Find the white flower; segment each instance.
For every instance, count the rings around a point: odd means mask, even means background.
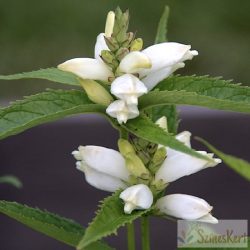
[[[70,72],[74,74],[83,79],[99,80],[104,81],[109,81],[109,79],[114,77],[112,70],[103,62],[100,56],[102,50],[109,50],[109,49],[105,41],[104,36],[108,37],[112,35],[113,30],[115,15],[112,11],[108,13],[106,22],[105,33],[101,33],[97,36],[97,40],[95,46],[95,59],[91,58],[75,58],[67,61],[57,66],[59,69],[65,71]]]
[[[147,93],[147,89],[143,83],[138,78],[131,74],[124,74],[113,81],[111,85],[111,93],[117,97],[123,100],[128,104],[126,105],[137,105],[138,103],[138,97],[139,97],[144,94]]]
[[[143,50],[142,53],[146,55],[150,59],[152,66],[150,69],[143,69],[138,72],[143,81],[149,90],[150,90],[158,83],[165,78],[172,74],[177,69],[186,66],[183,62],[187,60],[191,60],[194,56],[198,55],[198,52],[194,50],[190,50],[192,46],[173,42],[164,43],[153,45]]]
[[[116,100],[110,104],[106,110],[107,114],[108,114],[112,117],[117,118],[119,124],[126,123],[128,119],[131,119],[136,117],[139,115],[139,111],[136,105],[127,105],[125,101],[123,100]]]
[[[85,173],[85,177],[87,182],[91,185],[99,189],[111,192],[113,192],[120,188],[127,188],[126,182],[128,181],[130,174],[126,167],[124,159],[120,153],[114,150],[103,147],[95,146],[79,146],[78,150],[71,152],[77,161],[77,168]]]
[[[173,42],[164,43],[153,45],[145,49],[140,52],[136,51],[131,52],[123,58],[119,66],[119,70],[124,73],[138,73],[140,78],[144,83],[149,90],[153,89],[156,85],[158,83],[170,75],[176,70],[185,66],[183,62],[187,60],[190,60],[199,53],[195,50],[190,50],[192,46]]]
[[[218,220],[210,214],[210,213],[213,208],[213,207],[209,205],[206,201],[200,198],[194,196],[183,194],[171,194],[173,195],[168,195],[161,198],[156,202],[156,206],[160,211],[161,213],[178,218],[186,220],[193,220],[205,222],[210,223],[214,223],[212,224],[218,223]]]
[[[143,184],[139,184],[137,185],[131,186],[126,189],[121,193],[119,197],[125,202],[124,211],[127,214],[131,214],[132,211],[136,209],[137,209],[141,210],[150,208],[153,202],[153,196],[151,191],[148,186],[147,186]]]
[[[195,157],[189,155],[172,149],[167,147],[167,157],[157,172],[155,176],[155,180],[162,180],[166,183],[172,182],[184,176],[187,176],[206,168],[215,166],[221,162],[221,160],[217,158],[213,158],[213,154],[208,153],[204,151],[196,151],[203,155],[208,157],[213,160],[212,162],[202,159]],[[184,143],[186,146],[191,147],[190,143],[190,139],[191,133],[187,131],[184,131],[176,136],[176,139]]]

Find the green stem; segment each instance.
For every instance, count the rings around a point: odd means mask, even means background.
[[[128,223],[127,226],[127,238],[128,250],[133,250],[137,249],[135,247],[135,233],[133,221],[132,223]]]
[[[142,249],[145,250],[150,250],[150,239],[149,224],[149,220],[147,216],[143,216],[142,218],[141,216],[141,229],[142,245]]]

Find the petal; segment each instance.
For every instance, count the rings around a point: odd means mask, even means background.
[[[119,70],[124,73],[136,73],[141,69],[147,69],[152,67],[151,62],[149,58],[144,54],[138,51],[133,51],[126,55],[122,60],[119,66]]]
[[[197,221],[209,223],[213,224],[217,224],[218,223],[218,219],[217,219],[214,217],[209,213],[207,215],[200,217],[202,218],[197,219]]]
[[[98,146],[80,146],[79,148],[79,152],[81,153],[83,161],[91,168],[101,173],[102,173],[127,181],[129,178],[130,173],[128,171],[125,164],[125,160],[124,159],[120,153],[112,149],[107,148]]]
[[[148,89],[149,90],[153,89],[157,84],[169,76],[175,71],[180,68],[182,68],[186,65],[183,63],[178,63],[171,66],[167,67],[159,69],[160,70],[150,72],[149,70],[148,74],[145,77],[141,79]],[[141,74],[140,75],[141,77]]]
[[[158,119],[155,123],[157,125],[165,131],[168,132],[167,117],[166,116],[162,116],[162,117]]]
[[[124,74],[113,81],[111,85],[111,93],[117,97],[125,101],[129,105],[133,104],[137,105],[138,103],[138,97],[139,97],[144,94],[147,93],[147,89],[143,83],[138,78],[131,74]]]
[[[58,66],[59,69],[65,71],[70,72],[76,75],[81,78],[86,79],[88,79],[106,81],[111,77],[113,77],[113,73],[112,72],[104,62],[95,59],[89,58],[76,58],[67,61],[59,65]]]
[[[109,50],[109,49],[104,38],[104,33],[100,33],[97,37],[96,43],[95,46],[95,59],[102,61],[101,56],[100,58],[102,50]]]
[[[123,100],[116,100],[110,104],[106,110],[106,113],[112,117],[117,118],[119,124],[126,123],[128,119],[132,119],[138,116],[139,116],[139,111],[136,105],[127,105],[125,101]]]
[[[161,198],[157,201],[156,206],[162,213],[178,218],[184,219],[187,220],[196,220],[206,215],[211,211],[213,207],[209,205],[206,201],[200,198],[194,196],[182,194],[171,194],[173,195],[168,195]]]
[[[153,202],[153,196],[151,191],[148,186],[147,186],[143,184],[139,184],[137,185],[131,186],[126,189],[121,193],[119,197],[125,202],[124,211],[126,214],[130,214],[134,209],[139,209],[141,210],[150,208]]]
[[[190,51],[191,46],[173,42],[168,42],[166,43],[156,44],[145,49],[141,52],[143,53],[150,58],[152,64],[152,68],[143,70],[140,72],[140,76],[144,76],[148,74],[166,67],[170,67],[178,63],[183,62],[183,61],[193,59],[191,58],[199,53],[196,51]]]
[[[95,169],[88,167],[87,165],[83,166],[80,167],[78,163],[78,165],[77,168],[85,173],[85,178],[88,183],[98,189],[110,192],[114,192],[119,189],[121,188],[123,189],[127,187],[125,183],[121,180],[117,178],[111,176],[100,172],[95,170]]]

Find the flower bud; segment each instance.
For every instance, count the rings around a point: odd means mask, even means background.
[[[129,187],[122,192],[119,197],[125,202],[124,211],[127,214],[131,214],[132,211],[136,209],[140,210],[149,209],[151,206],[153,202],[153,196],[151,190],[146,185],[142,184],[137,184],[139,185],[136,185]]]
[[[126,155],[131,153],[135,153],[135,151],[132,145],[131,143],[130,145],[130,142],[124,139],[119,139],[118,142],[118,147],[120,152],[123,156],[127,156]]]
[[[150,160],[149,168],[152,173],[156,173],[159,169],[166,158],[167,152],[166,147],[159,147],[155,153],[151,161]]]
[[[138,97],[139,97],[144,94],[147,93],[147,89],[143,83],[136,77],[131,74],[125,74],[119,77],[118,77],[112,82],[111,87],[111,93],[117,97],[123,100],[129,105],[137,105],[138,103]]]
[[[143,45],[143,40],[140,38],[136,38],[138,39],[133,40],[130,46],[130,51],[140,51],[142,49]]]
[[[106,113],[112,117],[117,118],[119,124],[126,123],[128,119],[132,119],[138,116],[139,116],[139,111],[136,105],[127,105],[125,101],[121,100],[116,100],[110,104],[106,110]]]
[[[200,198],[194,196],[182,194],[171,194],[173,195],[168,195],[161,198],[156,202],[156,208],[158,208],[159,209],[161,213],[185,220],[190,220],[205,221],[209,223],[218,223],[217,219],[213,217],[210,213],[213,208],[213,207],[209,205],[206,201]]]
[[[112,11],[110,11],[107,16],[106,20],[105,31],[105,36],[107,37],[111,37],[111,34],[112,36],[115,20],[115,13]]]
[[[138,51],[133,51],[131,52],[123,58],[119,66],[119,70],[122,72],[127,73],[136,73],[141,69],[148,69],[152,67],[151,61],[148,56]]]
[[[134,153],[129,153],[125,155],[124,156],[126,164],[126,166],[129,172],[133,175],[141,179],[145,180],[149,180],[150,176],[150,173],[143,163],[141,159]]]
[[[113,101],[113,98],[106,89],[95,81],[91,80],[80,80],[80,83],[86,92],[90,100],[94,102],[95,103],[107,106]]]
[[[117,59],[121,61],[129,52],[130,51],[126,48],[123,47],[121,48],[116,52],[116,57],[119,58]]]

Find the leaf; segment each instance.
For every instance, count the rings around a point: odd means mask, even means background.
[[[213,160],[198,153],[194,150],[186,146],[181,142],[177,140],[174,136],[170,134],[165,131],[148,119],[144,117],[140,116],[136,118],[131,120],[130,120],[125,124],[127,125],[123,125],[124,129],[139,137],[156,144],[160,144],[182,152],[193,156],[199,158],[204,159],[208,161],[213,161]]]
[[[153,107],[152,110],[152,117],[154,122],[163,116],[167,116],[168,126],[168,130],[170,133],[177,134],[179,120],[177,111],[175,105],[163,105],[159,107]],[[155,44],[165,42],[167,42],[167,29],[169,14],[170,10],[168,6],[165,6],[164,11],[160,19],[158,26],[155,42]]]
[[[105,114],[105,106],[95,104],[90,101],[87,96],[83,91],[71,90],[46,90],[48,91],[31,96],[25,98],[24,100],[15,102],[8,107],[0,109],[0,139],[19,133],[27,129],[43,123],[56,120],[64,117],[69,115],[90,112]]]
[[[48,212],[40,210],[37,208],[33,208],[14,202],[0,201],[0,212],[18,221],[31,228],[48,236],[71,246],[75,247],[78,243],[84,233],[84,230],[81,225],[73,221]],[[86,250],[97,250],[101,249],[110,250],[113,249],[105,244],[100,242],[95,243],[90,245]]]
[[[4,175],[6,176],[1,176],[0,179],[0,183],[4,183],[9,184],[17,188],[21,188],[22,187],[22,183],[17,177],[10,175]]]
[[[70,85],[79,86],[80,86],[78,78],[74,74],[60,70],[56,68],[49,68],[45,69],[42,69],[35,71],[21,73],[10,75],[0,75],[0,80],[11,80],[26,79],[30,78],[35,79],[43,79],[51,81]]]
[[[231,81],[221,80],[223,79],[204,76],[174,76],[166,79],[157,85],[156,89],[163,91],[184,91],[183,95],[193,96],[195,101],[185,101],[177,100],[177,104],[186,104],[202,106],[210,107],[218,109],[222,109],[242,112],[249,112],[250,98],[250,88],[245,86],[240,86],[240,84],[232,84]],[[177,93],[177,99],[182,94],[178,95]],[[240,107],[242,104],[242,111]],[[211,102],[217,102],[213,104]],[[233,107],[236,105],[238,107]],[[225,105],[225,107],[222,106]]]
[[[161,17],[158,25],[157,32],[155,40],[155,44],[161,43],[163,42],[167,42],[167,27],[169,15],[170,10],[168,6],[165,6],[163,13]]]
[[[169,104],[190,105],[206,107],[212,109],[223,110],[241,112],[246,113],[250,113],[250,102],[244,101],[233,101],[229,99],[231,98],[215,97],[198,94],[194,92],[180,91],[174,90],[176,91],[158,91],[156,90],[145,95],[141,97],[139,102],[140,106],[140,109],[144,109],[151,108],[155,106],[159,106]],[[241,96],[243,100],[248,97],[242,94]]]
[[[206,141],[204,139],[197,137],[195,137],[197,140],[201,142],[205,145],[220,158],[222,159],[225,164],[226,164],[236,172],[249,181],[250,181],[250,163],[242,159],[226,154],[223,153],[214,147]]]
[[[130,223],[136,219],[147,213],[149,210],[134,211],[130,214],[125,214],[123,210],[124,205],[122,201],[119,197],[121,191],[117,191],[117,192],[107,198],[103,201],[97,214],[93,221],[91,222],[84,235],[77,247],[78,250],[86,249],[85,247],[94,242],[102,238],[110,235],[116,233],[118,228],[125,225],[125,224]]]

